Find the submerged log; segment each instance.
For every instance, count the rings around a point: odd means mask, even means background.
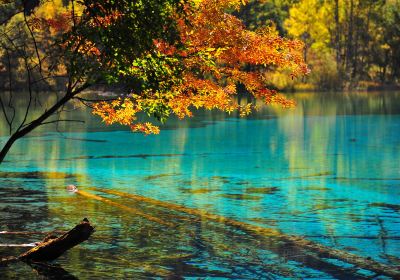
[[[381,263],[372,259],[356,255],[352,253],[322,245],[299,236],[285,234],[275,229],[261,227],[250,224],[207,212],[207,211],[192,208],[168,202],[160,201],[155,199],[133,194],[126,193],[118,191],[96,188],[91,188],[89,189],[96,191],[147,203],[176,211],[185,213],[205,219],[214,221],[220,223],[263,237],[272,238],[283,241],[284,243],[304,250],[304,253],[309,252],[316,255],[319,260],[330,259],[336,259],[355,266],[356,267],[368,270],[376,273],[376,274],[388,276],[394,279],[400,279],[400,272],[397,267],[392,266]]]
[[[86,240],[87,240],[94,231],[94,228],[85,217],[79,224],[69,231],[58,237],[52,235],[47,237],[35,247],[24,253],[20,255],[17,259],[26,262],[38,262],[51,261],[56,259],[66,251]]]
[[[161,219],[142,212],[138,209],[132,207],[128,207],[124,205],[115,202],[109,199],[80,190],[77,190],[76,193],[87,198],[97,200],[121,209],[136,215],[136,216],[140,216],[148,220],[165,226],[174,227],[175,225],[169,221],[165,221]]]

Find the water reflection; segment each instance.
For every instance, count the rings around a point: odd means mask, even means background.
[[[262,237],[237,229],[172,210],[161,209],[155,206],[105,194],[98,194],[116,202],[179,225],[172,228],[166,228],[113,206],[65,192],[65,185],[76,184],[81,190],[89,190],[93,186],[107,190],[117,190],[200,209],[252,225],[278,229],[284,233],[297,235],[336,248],[391,265],[399,265],[400,239],[399,232],[400,176],[400,129],[400,93],[323,94],[306,93],[293,95],[299,105],[290,111],[272,107],[265,107],[246,121],[224,114],[203,112],[195,119],[183,122],[171,121],[159,136],[143,136],[116,128],[102,128],[90,114],[81,111],[79,116],[87,121],[86,127],[59,127],[63,134],[53,131],[39,132],[20,141],[8,157],[0,172],[2,218],[0,230],[34,230],[39,227],[45,230],[72,226],[85,215],[97,224],[97,232],[87,244],[73,250],[59,261],[63,268],[78,277],[106,277],[116,273],[122,278],[154,276],[176,278],[182,277],[261,278],[287,277],[342,278],[369,278],[371,274],[314,257],[301,249],[271,237]],[[0,236],[0,242],[25,243],[37,240],[35,235],[31,240],[17,236]],[[14,276],[14,269],[23,275],[31,275],[31,271],[25,267],[15,265],[4,272]],[[0,255],[12,255],[21,249],[2,249]]]

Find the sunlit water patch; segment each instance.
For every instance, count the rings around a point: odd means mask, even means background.
[[[323,260],[279,238],[251,233],[245,229],[252,226],[278,230],[282,234],[299,236],[305,239],[392,266],[400,266],[400,114],[400,95],[395,93],[342,95],[304,94],[294,95],[299,104],[295,110],[264,109],[248,120],[217,114],[203,114],[192,122],[173,122],[158,136],[145,136],[118,129],[114,130],[91,125],[94,121],[92,115],[80,113],[88,122],[87,128],[66,129],[61,133],[53,131],[40,132],[19,141],[1,166],[0,179],[1,231],[40,232],[70,228],[86,215],[97,226],[95,234],[86,244],[72,250],[57,261],[61,268],[79,278],[119,276],[123,278],[136,277],[202,277],[243,279],[266,278],[367,278],[376,275],[345,263]],[[231,225],[144,201],[133,201],[127,197],[116,196],[99,190],[116,190],[215,214],[246,225],[237,229]],[[0,234],[0,244],[37,242],[43,235]],[[133,210],[129,210],[66,191],[67,184],[76,184],[79,189],[108,199]],[[2,269],[9,277],[34,274],[30,268],[20,264]],[[15,255],[25,249],[0,247],[1,256]],[[139,212],[172,223],[172,227],[133,213]]]

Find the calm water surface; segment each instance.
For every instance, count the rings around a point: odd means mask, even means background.
[[[87,121],[84,125],[49,127],[19,141],[0,167],[0,231],[45,231],[69,229],[86,216],[96,227],[96,231],[89,241],[71,250],[55,262],[58,269],[55,276],[20,263],[0,268],[1,279],[14,278],[66,277],[82,279],[102,278],[129,279],[165,278],[174,279],[291,279],[295,278],[340,279],[386,278],[344,263],[317,257],[275,237],[247,231],[247,227],[256,226],[278,230],[284,234],[299,236],[315,242],[394,266],[400,266],[400,92],[384,93],[323,94],[305,93],[292,95],[299,105],[291,111],[267,106],[246,120],[218,113],[203,112],[193,119],[181,122],[170,121],[157,137],[134,134],[120,127],[105,127],[87,110],[76,110],[69,113]],[[80,190],[95,194],[168,222],[168,226],[109,204],[64,191],[67,184],[76,184]],[[0,234],[0,244],[21,244],[41,240],[44,234]],[[204,216],[163,205],[160,201],[217,214],[242,225],[236,227],[223,219],[211,220]],[[0,257],[16,255],[27,248],[0,247]],[[106,190],[115,190],[156,200],[136,200],[126,196],[109,194]],[[6,134],[6,127],[1,123],[1,134]]]

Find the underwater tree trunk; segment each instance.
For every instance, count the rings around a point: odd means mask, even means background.
[[[8,257],[0,259],[0,265],[6,265],[13,262],[22,261],[28,263],[34,262],[38,263],[55,260],[66,251],[83,242],[89,238],[94,231],[94,227],[90,223],[87,218],[84,218],[79,224],[69,231],[58,237],[50,235],[46,236],[43,241],[39,243],[34,247],[26,252],[16,257]]]
[[[58,113],[60,109],[72,99],[80,93],[90,87],[93,84],[86,83],[78,88],[74,89],[69,85],[67,90],[64,96],[60,99],[52,106],[35,119],[28,123],[25,123],[25,120],[21,123],[17,129],[12,133],[11,133],[10,137],[3,147],[0,147],[0,166],[10,149],[15,142],[29,133],[33,130],[42,125],[56,122],[67,121],[65,120],[54,120],[45,122],[48,118]],[[4,113],[5,108],[1,107]],[[0,100],[0,104],[2,104],[1,99]],[[29,106],[27,112],[29,112]]]
[[[205,211],[167,202],[161,201],[155,199],[114,190],[109,190],[97,188],[90,188],[93,190],[126,198],[158,206],[193,215],[205,220],[212,220],[249,233],[268,238],[274,238],[277,242],[281,242],[285,244],[290,248],[297,248],[303,250],[305,255],[314,257],[316,261],[324,261],[324,259],[335,259],[352,265],[356,267],[365,269],[374,272],[379,275],[383,275],[391,277],[394,279],[400,279],[400,272],[396,267],[384,264],[369,258],[364,257],[338,249],[332,248],[306,239],[300,236],[290,235],[281,232],[275,229],[261,227],[214,214]],[[80,191],[76,192],[81,195],[99,200],[98,196],[90,197],[87,192]]]
[[[64,234],[58,237],[52,236],[47,237],[40,243],[35,247],[24,253],[20,255],[17,259],[26,262],[40,262],[51,261],[56,259],[66,251],[79,244],[87,240],[94,231],[94,228],[85,217],[81,222],[72,229]]]

